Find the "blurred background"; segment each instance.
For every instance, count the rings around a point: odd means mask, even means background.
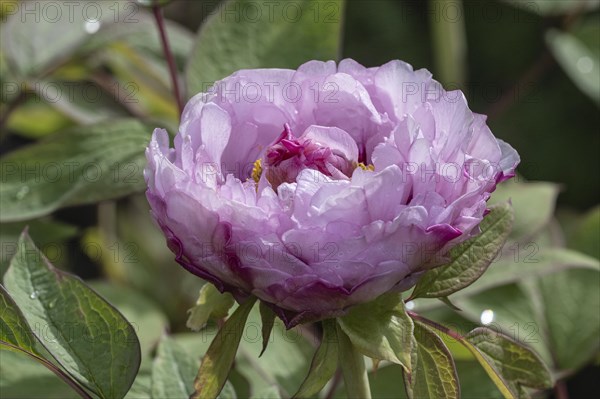
[[[523,159],[516,180],[499,189],[492,201],[512,198],[517,220],[511,238],[488,274],[453,301],[463,310],[458,313],[432,300],[412,304],[416,310],[466,331],[474,325],[491,323],[534,348],[550,364],[560,387],[540,397],[575,398],[592,397],[600,372],[600,281],[597,265],[600,248],[599,167],[600,133],[600,1],[519,0],[410,1],[388,0],[295,0],[313,20],[246,18],[235,8],[231,20],[214,13],[220,1],[173,0],[164,5],[167,31],[187,99],[200,87],[242,67],[295,67],[310,59],[352,58],[366,66],[376,66],[398,58],[418,68],[426,68],[449,89],[463,89],[473,111],[487,115],[492,132],[515,147]],[[2,170],[0,242],[0,274],[8,267],[18,235],[27,224],[33,239],[55,265],[82,277],[123,312],[139,331],[145,358],[130,397],[144,397],[154,346],[164,330],[170,332],[188,350],[201,355],[210,341],[205,333],[193,334],[186,328],[187,310],[193,306],[202,283],[175,264],[162,236],[149,217],[142,175],[144,146],[156,125],[176,133],[178,113],[154,20],[143,4],[151,1],[82,1],[70,16],[68,2],[1,0],[0,76],[2,89],[0,111]],[[239,399],[274,390],[284,396],[300,384],[309,364],[313,342],[306,338],[276,341],[258,363],[256,342],[243,343],[232,381]],[[62,397],[72,395],[61,381],[36,364],[2,352],[0,386],[2,397]],[[469,355],[451,346],[457,359],[464,397],[481,398],[502,397]],[[375,398],[398,397],[400,380],[398,367],[386,365],[371,377]],[[241,35],[255,35],[259,46],[278,31],[285,31],[263,55],[239,61],[234,55]],[[251,370],[261,368],[258,378]]]

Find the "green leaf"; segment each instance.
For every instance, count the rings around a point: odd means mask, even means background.
[[[122,93],[116,90],[121,88],[117,86],[111,87],[112,93],[103,90],[98,86],[89,82],[79,82],[42,79],[32,85],[32,89],[50,106],[69,118],[79,124],[90,124],[99,123],[111,119],[127,117],[126,110],[115,101]],[[122,97],[127,96],[123,93]]]
[[[5,287],[21,310],[30,327],[36,325],[34,332],[42,344],[63,367],[80,382],[101,397],[121,398],[126,394],[134,379],[140,363],[140,349],[138,340],[132,327],[120,313],[88,287],[78,278],[54,268],[40,252],[25,231],[18,244],[18,250],[4,278]]]
[[[237,399],[237,395],[234,387],[232,383],[228,380],[227,380],[221,392],[218,396],[217,399]]]
[[[199,357],[195,357],[166,335],[164,335],[159,344],[157,351],[157,355],[153,362],[152,373],[152,398],[188,398],[194,390],[194,380],[200,363]]]
[[[149,366],[141,367],[130,389],[124,399],[146,399],[151,398],[152,387],[151,372],[151,363]]]
[[[131,12],[120,13],[121,20],[116,23],[104,26],[85,43],[79,52],[88,53],[102,57],[116,48],[129,48],[133,54],[142,55],[146,59],[160,61],[160,64],[151,66],[163,69],[166,76],[165,83],[170,89],[170,82],[168,82],[168,70],[164,58],[164,51],[157,30],[155,18],[151,13],[139,8],[133,16]],[[181,71],[194,45],[194,33],[175,22],[165,18],[164,23],[172,52],[179,70]],[[138,79],[127,81],[139,83]],[[131,23],[134,18],[136,23]]]
[[[65,129],[74,125],[74,122],[69,118],[38,97],[26,101],[17,108],[10,115],[6,124],[8,130],[28,139],[37,139]]]
[[[600,292],[598,288],[600,281],[600,274],[596,271],[579,269],[581,270],[570,270],[552,274],[538,280],[539,289],[544,308],[543,313],[547,327],[549,343],[557,369],[571,371],[575,371],[590,361],[600,348],[598,337],[600,333]]]
[[[529,240],[546,226],[550,221],[554,212],[556,199],[559,191],[559,186],[553,183],[541,182],[520,182],[516,181],[508,181],[498,186],[491,198],[488,204],[502,204],[510,201],[514,210],[514,221],[510,235],[510,240],[525,241]]]
[[[186,323],[187,327],[197,332],[205,326],[209,319],[220,319],[227,316],[230,308],[234,305],[235,301],[231,294],[227,293],[222,293],[217,290],[214,285],[208,283],[203,285],[200,291],[198,299],[195,306],[189,310],[189,317]]]
[[[346,316],[338,318],[338,322],[341,328],[359,352],[374,359],[387,360],[401,365],[410,373],[411,363],[411,350],[413,330],[413,324],[411,318],[406,314],[403,302],[398,294],[384,294],[372,302],[358,305],[352,308]]]
[[[4,275],[10,261],[16,252],[19,237],[24,228],[28,226],[28,231],[33,240],[39,244],[41,250],[48,257],[57,261],[63,261],[65,257],[66,247],[65,241],[75,236],[77,232],[77,227],[58,221],[50,219],[37,219],[26,222],[4,223],[0,224],[0,246],[2,249],[2,254],[0,257],[0,277]]]
[[[364,357],[360,350],[354,345],[350,337],[345,334],[338,318],[338,322],[336,326],[339,349],[338,348],[339,363],[341,367],[348,399],[354,397],[359,397],[363,399],[371,399],[371,394],[369,386],[368,375],[365,368]]]
[[[486,324],[508,335],[516,341],[520,342],[534,349],[544,361],[550,364],[551,358],[549,347],[547,342],[543,323],[538,319],[534,300],[521,285],[517,283],[493,288],[472,296],[462,297],[457,301],[462,310],[461,315],[471,320],[478,325],[482,323],[482,314]]]
[[[39,346],[39,342],[21,311],[4,287],[0,284],[0,302],[2,302],[0,317],[0,353],[2,361],[0,365],[0,390],[6,397],[38,397],[42,393],[38,390],[31,388],[32,381],[27,381],[19,371],[24,372],[28,378],[35,374],[34,385],[38,385],[41,381],[45,382],[42,396],[48,397],[52,393],[60,392],[59,397],[71,397],[76,394],[70,390],[65,391],[68,386],[77,392],[81,397],[89,398],[87,392],[53,363],[48,361],[49,355]],[[11,366],[6,369],[7,359],[12,357],[7,351],[19,354],[9,362]],[[62,383],[50,374],[50,371],[62,379]],[[29,359],[22,356],[27,355]],[[37,366],[33,361],[38,362]],[[23,364],[23,368],[18,367]],[[5,386],[5,381],[9,383]]]
[[[195,390],[191,397],[198,399],[212,399],[216,398],[223,388],[232,365],[235,358],[248,316],[257,298],[250,298],[236,309],[232,315],[225,323],[218,332],[204,356],[194,384]]]
[[[301,0],[288,4],[257,2],[250,0],[230,0],[221,5],[206,21],[198,33],[197,41],[186,68],[186,79],[190,96],[206,90],[215,81],[223,78],[240,69],[255,68],[296,68],[304,62],[315,59],[326,60],[337,59],[340,51],[342,19],[344,0],[335,0],[324,2],[317,0]]]
[[[578,36],[576,30],[572,33],[566,32],[562,32],[556,29],[549,30],[546,35],[546,41],[555,58],[579,89],[600,105],[600,51],[597,50],[600,45],[600,29],[598,26],[599,18],[593,17],[587,21],[588,26],[583,28],[587,30],[591,29],[595,32],[592,37],[593,42],[587,43]]]
[[[282,399],[282,397],[280,393],[278,388],[275,386],[270,386],[260,391],[255,395],[250,398],[251,399]]]
[[[140,343],[141,352],[143,356],[150,353],[156,346],[169,324],[166,316],[158,307],[155,303],[138,291],[126,286],[105,281],[91,281],[88,285],[114,306],[128,321],[132,326],[136,332]]]
[[[259,307],[261,319],[262,350],[259,356],[260,358],[267,348],[275,321],[275,314],[272,309],[268,307],[265,303],[261,301]]]
[[[87,10],[82,5],[78,7],[71,3],[58,2],[51,7],[47,8],[41,3],[22,4],[23,9],[10,15],[5,23],[0,26],[0,35],[3,52],[6,54],[8,63],[19,76],[29,76],[40,75],[49,71],[71,56],[91,36],[87,30],[99,27],[104,24],[110,24],[115,17],[114,10],[109,9],[111,4],[98,2],[94,9]],[[25,18],[25,10],[30,10],[29,14]],[[37,40],[30,40],[33,36]]]
[[[491,265],[479,280],[462,290],[452,295],[452,300],[461,306],[460,298],[472,296],[486,291],[492,288],[510,284],[524,280],[528,278],[542,277],[565,270],[578,269],[586,269],[600,271],[600,262],[596,259],[571,250],[560,248],[549,248],[538,251],[534,245],[526,258],[519,258],[516,263],[514,256],[506,256]],[[414,302],[417,304],[416,309],[420,311],[440,307],[439,303],[430,301],[423,303],[418,299]]]
[[[416,339],[417,345],[415,353],[417,358],[416,364],[410,377],[413,395],[414,398],[460,398],[460,388],[457,374],[454,362],[449,351],[441,339],[434,332],[424,325],[417,322],[414,326],[414,335]]]
[[[598,244],[600,241],[600,206],[597,206],[586,214],[582,220],[577,225],[577,226],[573,232],[568,238],[568,243],[569,247],[582,252],[597,259],[600,259],[600,247]]]
[[[144,52],[136,50],[127,43],[117,42],[102,50],[95,56],[108,68],[113,71],[115,83],[110,80],[103,84],[123,90],[120,99],[122,104],[130,109],[136,115],[141,115],[162,121],[160,127],[167,127],[172,123],[176,123],[180,117],[170,89],[169,74],[163,58],[158,59]]]
[[[306,378],[294,396],[294,398],[304,398],[311,397],[319,393],[335,373],[338,363],[338,339],[336,329],[336,324],[335,320],[332,319],[323,321],[323,337],[320,346],[316,352],[310,367],[308,374]]]
[[[71,387],[38,361],[21,353],[13,352],[0,349],[0,391],[3,398],[20,399],[45,398],[50,399],[81,399],[81,396],[76,393]]]
[[[483,369],[476,361],[462,361],[456,360],[456,366],[461,388],[461,394],[463,398],[478,399],[501,399],[504,397],[491,380]]]
[[[423,297],[428,298],[445,297],[470,285],[478,279],[486,270],[501,249],[510,232],[513,220],[512,210],[510,204],[504,204],[492,208],[490,212],[483,220],[480,225],[481,233],[475,237],[457,246],[450,251],[450,263],[427,272],[419,281],[412,294],[411,298]]]
[[[152,128],[132,119],[122,119],[89,126],[79,126],[53,136],[45,140],[8,154],[0,159],[1,177],[3,183],[0,189],[0,221],[7,222],[29,219],[48,214],[57,209],[68,206],[94,203],[104,200],[118,198],[144,189],[145,185],[142,173],[145,164],[144,151],[148,143]]]
[[[28,353],[38,355],[37,351],[35,347],[36,343],[36,339],[20,310],[16,304],[2,285],[0,285],[0,302],[2,303],[0,317],[0,345],[14,350],[15,349]]]
[[[506,336],[486,328],[481,327],[472,331],[461,341],[473,354],[506,398],[519,398],[519,386],[523,386],[541,389],[546,389],[552,387],[552,382],[549,370],[534,352]]]

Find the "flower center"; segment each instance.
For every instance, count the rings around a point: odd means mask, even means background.
[[[263,173],[273,188],[277,188],[280,184],[295,182],[298,175],[304,169],[316,170],[325,175],[337,179],[348,179],[357,166],[368,169],[368,167],[359,165],[354,158],[344,151],[340,144],[335,141],[336,135],[340,136],[348,134],[339,131],[329,135],[321,132],[317,133],[309,128],[301,137],[294,136],[289,125],[285,123],[283,131],[274,143],[266,149],[263,158],[256,161],[252,172],[252,177],[257,183]],[[346,139],[344,145],[348,145]]]

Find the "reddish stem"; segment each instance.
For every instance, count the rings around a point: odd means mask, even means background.
[[[182,99],[180,94],[179,85],[177,77],[177,71],[175,61],[168,41],[163,17],[161,8],[155,5],[152,9],[159,31],[164,54],[167,61],[170,75],[172,83],[174,96],[177,104],[180,115],[183,113],[183,106]]]

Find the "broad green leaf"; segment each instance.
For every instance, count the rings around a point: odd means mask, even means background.
[[[199,356],[194,356],[183,348],[166,335],[162,337],[157,350],[157,355],[153,362],[152,373],[152,398],[188,398],[194,390],[194,380],[200,364]]]
[[[47,386],[44,386],[44,397],[48,397],[59,392],[64,397],[76,396],[73,390],[86,397],[87,393],[77,382],[72,379],[53,363],[48,360],[50,356],[43,348],[39,346],[39,342],[17,305],[2,285],[0,285],[0,302],[2,303],[0,315],[0,374],[2,378],[0,382],[0,392],[9,397],[39,397],[39,391],[30,389],[31,382],[24,379],[23,375],[15,374],[15,370],[24,371],[17,366],[22,365],[27,370],[26,377],[37,373],[41,374],[34,380],[38,382],[47,378]],[[6,351],[10,351],[19,355],[10,361],[10,367],[6,367],[8,359],[14,357]],[[66,386],[70,386],[68,392],[64,393]],[[56,377],[51,377],[53,372]],[[36,366],[33,361],[38,362]],[[28,360],[24,355],[29,356]]]
[[[552,386],[550,373],[546,366],[533,351],[519,344],[515,341],[503,335],[482,327],[471,331],[461,342],[472,352],[488,374],[507,398],[519,397],[519,385],[540,389],[546,389]]]
[[[461,397],[467,399],[502,399],[503,396],[480,365],[475,361],[464,361],[456,360],[456,366],[461,388]]]
[[[417,359],[410,377],[413,395],[414,398],[460,398],[460,388],[457,374],[454,362],[449,351],[441,339],[431,330],[427,327],[417,322],[414,326],[414,335],[416,339],[417,346],[415,351]]]
[[[75,54],[85,55],[116,41],[126,42],[139,49],[146,50],[161,58],[163,54],[154,19],[150,12],[141,9],[136,4],[103,2],[98,2],[89,7],[84,3],[68,3],[58,2],[50,7],[40,3],[29,2],[21,11],[18,7],[15,12],[8,16],[7,22],[1,27],[2,48],[10,64],[20,76],[38,76],[48,73]],[[177,24],[169,20],[164,20],[172,50],[179,64],[183,64],[193,44],[193,35]],[[31,11],[24,15],[25,10]],[[37,36],[37,40],[30,39]]]
[[[90,32],[94,32],[102,25],[110,24],[115,19],[115,11],[110,9],[111,4],[104,2],[97,2],[94,7],[87,8],[84,4],[78,3],[57,2],[48,7],[43,3],[30,1],[21,3],[19,9],[8,17],[7,21],[0,26],[0,34],[3,52],[5,52],[9,64],[19,76],[33,76],[46,73],[68,58],[91,36]]]
[[[478,324],[488,325],[495,330],[503,333],[535,350],[543,360],[550,364],[551,358],[549,347],[546,338],[544,325],[538,318],[533,300],[519,284],[511,284],[493,288],[472,296],[462,297],[457,301],[462,310],[460,314]]]
[[[74,122],[69,118],[38,97],[27,101],[16,109],[9,117],[6,124],[8,130],[28,139],[37,139],[65,129],[73,126]]]
[[[213,399],[217,397],[223,388],[235,358],[248,316],[257,298],[250,298],[236,309],[229,319],[223,325],[213,340],[205,355],[204,356],[194,384],[195,391],[191,397],[198,399]]]
[[[512,210],[510,204],[504,204],[492,208],[490,213],[484,218],[480,226],[482,233],[457,246],[451,250],[449,255],[451,260],[448,264],[429,271],[420,279],[411,296],[412,298],[423,297],[429,298],[438,297],[445,297],[470,285],[478,279],[486,270],[501,249],[511,230],[513,219]]]
[[[547,225],[551,219],[554,212],[556,198],[560,189],[556,184],[544,182],[519,182],[515,180],[505,182],[497,187],[488,204],[500,204],[510,201],[514,210],[514,221],[510,235],[510,240],[522,241],[530,239]]]
[[[18,244],[18,250],[4,277],[5,287],[21,310],[29,325],[34,327],[34,333],[43,345],[62,366],[81,383],[101,397],[112,398],[121,398],[126,394],[134,379],[140,363],[140,351],[139,342],[132,327],[122,315],[102,298],[88,287],[78,278],[53,267],[39,251],[27,234],[23,233]]]
[[[69,224],[50,219],[37,219],[26,222],[4,223],[0,224],[0,246],[2,249],[2,254],[0,257],[0,277],[4,275],[10,261],[16,252],[19,237],[25,227],[28,227],[28,232],[34,241],[38,243],[39,247],[50,260],[60,263],[65,260],[67,248],[64,242],[69,239],[75,236],[77,232],[77,228]]]
[[[131,109],[136,114],[146,115],[156,119],[164,119],[170,122],[178,121],[179,114],[170,89],[169,74],[163,59],[156,59],[149,55],[134,49],[128,43],[116,42],[101,51],[96,57],[104,64],[113,71],[116,82],[115,86],[122,89],[121,103]]]
[[[562,270],[573,269],[580,269],[600,270],[600,263],[598,260],[578,252],[562,248],[551,248],[543,249],[537,252],[537,248],[532,247],[530,256],[526,258],[519,258],[516,263],[514,256],[508,256],[493,264],[478,282],[467,289],[474,289],[466,293],[480,292],[489,288],[518,281],[530,277],[542,277]],[[461,292],[452,297],[456,299]]]
[[[105,281],[92,281],[88,285],[114,306],[128,321],[136,332],[140,343],[141,352],[143,356],[150,353],[156,346],[164,332],[168,327],[168,320],[165,315],[154,302],[139,292],[126,286]]]
[[[0,159],[2,185],[0,189],[0,221],[5,222],[18,221],[46,215],[59,208],[75,205],[87,204],[120,197],[142,190],[146,186],[141,172],[145,164],[144,151],[149,139],[152,128],[132,119],[122,119],[94,125],[76,127],[55,135],[45,140],[8,154]]]
[[[336,326],[337,332],[339,364],[342,370],[342,374],[344,378],[346,392],[348,398],[357,396],[363,399],[370,399],[371,395],[367,373],[364,361],[364,357],[360,350],[355,346],[348,335],[346,335],[338,322]]]
[[[264,353],[267,348],[275,321],[275,314],[272,309],[268,307],[265,303],[261,301],[259,307],[261,319],[261,325],[262,345],[263,343],[262,350],[260,356]]]
[[[600,19],[596,16],[584,21],[585,25],[579,27],[572,32],[563,32],[557,29],[552,29],[547,32],[546,37],[546,41],[555,58],[579,89],[600,105],[600,52],[599,48],[600,44]],[[586,42],[587,37],[578,35],[580,29],[585,33],[592,31],[591,41]]]
[[[600,206],[597,206],[586,214],[582,220],[577,225],[572,233],[568,238],[568,243],[569,247],[582,252],[597,259],[600,259]]]
[[[492,264],[479,280],[464,289],[453,294],[451,299],[461,308],[460,298],[471,296],[485,292],[492,288],[515,283],[529,278],[542,277],[565,270],[578,269],[586,269],[600,271],[600,262],[596,259],[571,250],[560,248],[551,248],[543,249],[537,252],[537,248],[533,246],[526,258],[520,258],[515,262],[514,253],[504,257]],[[441,303],[430,301],[424,301],[417,299],[415,309],[419,311],[440,307]]]
[[[208,283],[203,285],[200,291],[198,299],[194,307],[189,310],[189,317],[186,323],[187,327],[197,332],[205,326],[209,319],[220,319],[227,316],[230,308],[234,305],[235,301],[231,294],[227,293],[222,293],[217,290],[214,285]]]
[[[37,355],[37,351],[35,347],[36,343],[36,339],[20,310],[16,304],[1,284],[0,287],[0,302],[2,303],[0,317],[0,345],[10,349],[17,350]]]
[[[346,316],[338,318],[338,322],[341,328],[359,352],[374,359],[387,360],[401,365],[410,373],[411,363],[411,338],[413,334],[413,324],[411,318],[406,314],[404,306],[399,295],[395,294],[385,294],[372,302],[358,305],[352,308]]]
[[[122,88],[117,85],[113,85],[108,88],[110,92],[105,91],[97,85],[89,82],[78,82],[57,80],[41,79],[30,85],[31,89],[35,91],[39,97],[52,107],[73,121],[84,125],[99,123],[106,120],[127,117],[127,112],[117,101],[117,99],[127,97],[127,88]],[[136,89],[133,83],[131,88]]]
[[[43,398],[48,399],[81,399],[81,397],[64,382],[54,374],[47,368],[35,360],[21,353],[13,352],[0,349],[0,390],[2,398],[21,399]]]
[[[164,51],[158,33],[154,16],[146,10],[138,9],[133,16],[130,5],[128,12],[121,13],[121,19],[118,23],[102,26],[100,30],[89,39],[79,51],[83,53],[90,53],[97,55],[101,50],[114,48],[113,45],[124,45],[128,48],[132,49],[135,53],[145,55],[144,59],[160,60],[166,74],[167,68],[164,58]],[[194,44],[194,34],[182,26],[169,19],[165,19],[164,23],[171,50],[179,70],[183,70],[183,66],[188,58]],[[132,23],[131,19],[135,19],[135,23]]]
[[[314,356],[310,369],[306,378],[294,396],[294,398],[302,398],[311,397],[319,393],[327,383],[334,375],[338,365],[338,340],[335,320],[332,319],[323,321],[323,335],[321,343]]]
[[[461,387],[461,397],[465,399],[502,399],[503,397],[491,380],[477,362],[473,361],[458,361],[457,359],[456,364]],[[381,366],[376,372],[370,372],[369,375],[372,397],[378,399],[404,399],[407,397],[404,391],[404,382],[399,377],[402,373],[402,366],[391,364]],[[342,386],[337,389],[333,398],[338,399],[348,399]],[[444,397],[430,397],[433,399],[441,399]],[[424,399],[429,397],[415,398],[416,399]]]
[[[149,366],[141,367],[130,389],[124,399],[146,399],[151,398],[152,387],[151,370],[151,363]]]
[[[234,387],[232,383],[228,380],[227,380],[221,392],[218,396],[217,399],[237,399],[237,395]]]
[[[600,273],[592,270],[569,270],[546,276],[538,280],[539,288],[544,308],[544,315],[550,342],[550,346],[557,369],[570,371],[577,370],[591,360],[600,348],[598,337],[600,333],[600,292],[598,288],[600,283]]]
[[[255,395],[250,398],[251,399],[283,399],[277,387],[275,386],[270,386],[260,391]]]
[[[317,0],[301,0],[289,3],[280,3],[258,2],[250,0],[229,0],[221,5],[206,21],[198,33],[196,45],[189,59],[186,69],[186,78],[189,96],[205,91],[215,81],[223,78],[240,69],[257,68],[296,68],[304,62],[315,59],[326,60],[336,59],[339,57],[344,0],[336,0],[325,2]]]

